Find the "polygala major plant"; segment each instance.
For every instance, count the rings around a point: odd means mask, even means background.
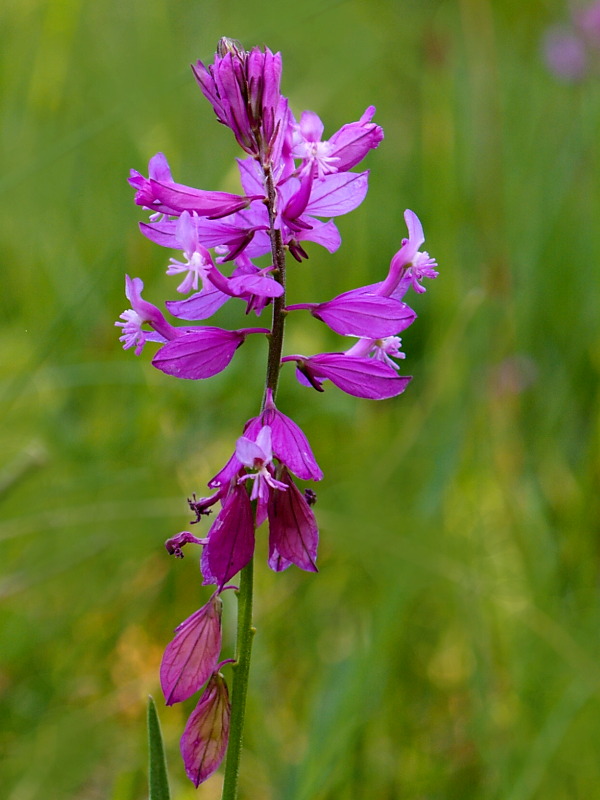
[[[203,537],[184,530],[166,542],[167,552],[182,558],[185,544],[202,546],[200,562],[203,583],[216,587],[208,602],[178,626],[161,662],[160,678],[167,705],[184,701],[202,691],[181,738],[181,752],[188,777],[197,786],[215,772],[227,751],[223,791],[224,800],[236,797],[252,639],[253,556],[256,530],[268,522],[268,565],[278,573],[293,565],[309,572],[316,572],[318,528],[313,508],[317,496],[312,489],[299,489],[294,480],[319,481],[323,476],[304,432],[275,405],[281,366],[292,362],[300,385],[323,392],[329,380],[337,389],[359,398],[384,399],[402,394],[411,378],[399,374],[398,359],[404,359],[399,335],[417,316],[403,300],[408,290],[424,293],[423,279],[437,277],[436,262],[423,250],[424,232],[415,212],[405,211],[407,233],[381,281],[347,291],[325,302],[286,303],[286,255],[300,262],[308,258],[308,243],[315,243],[334,253],[342,241],[333,219],[357,208],[366,196],[369,172],[352,171],[383,140],[383,129],[373,121],[375,107],[369,106],[358,120],[344,125],[327,139],[319,116],[306,110],[296,119],[280,89],[282,54],[254,47],[249,53],[235,40],[222,38],[211,66],[198,61],[192,68],[200,89],[215,111],[218,121],[231,130],[246,156],[237,160],[242,190],[240,195],[194,188],[174,181],[166,158],[161,152],[150,159],[147,177],[132,169],[129,180],[135,191],[135,202],[150,212],[149,221],[140,223],[141,232],[153,242],[181,253],[171,258],[166,272],[181,280],[176,290],[186,298],[165,302],[170,315],[183,323],[174,326],[156,306],[142,298],[142,279],[126,277],[126,294],[131,307],[121,314],[122,343],[139,355],[148,341],[159,346],[151,362],[160,371],[180,379],[206,379],[224,370],[248,336],[265,336],[267,344],[265,392],[257,415],[246,422],[226,464],[208,481],[209,495],[188,501],[198,523],[213,512],[212,523]],[[285,319],[291,313],[308,313],[347,340],[335,352],[283,355]],[[270,327],[242,327],[232,330],[201,324],[233,297],[258,317],[271,306]],[[238,592],[238,626],[235,659],[221,660],[221,593],[233,588]],[[231,700],[222,668],[230,663],[233,676]],[[239,572],[239,587],[230,583]]]

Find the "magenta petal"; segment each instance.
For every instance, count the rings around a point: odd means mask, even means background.
[[[405,222],[409,233],[409,240],[413,248],[411,259],[414,258],[414,255],[425,241],[425,238],[422,225],[419,219],[415,213],[409,209],[406,209],[404,215]]]
[[[316,565],[318,538],[318,528],[315,517],[303,494],[297,488],[288,472],[284,469],[280,478],[289,488],[285,491],[274,491],[270,493],[268,509],[269,527],[269,566],[276,571],[280,571],[292,563],[302,569],[314,572],[318,571]]]
[[[294,228],[293,221],[300,217],[304,212],[312,196],[313,180],[313,173],[312,171],[307,174],[303,175],[300,180],[300,185],[298,189],[292,196],[286,205],[283,211],[283,218]]]
[[[394,369],[382,362],[371,358],[348,356],[341,353],[323,353],[308,358],[300,365],[308,378],[315,377],[318,384],[324,379],[329,379],[341,390],[354,396],[370,399],[384,399],[396,396],[403,392],[410,381],[411,377],[398,376]]]
[[[369,150],[377,147],[384,137],[383,129],[371,121],[376,109],[370,105],[358,122],[346,124],[330,138],[329,143],[333,146],[332,155],[337,158],[336,169],[341,172],[350,169],[358,163],[365,157]]]
[[[242,187],[245,193],[249,195],[258,195],[262,194],[266,196],[266,191],[264,183],[264,175],[258,161],[251,157],[244,159],[236,159],[240,176]]]
[[[235,212],[249,205],[249,198],[224,192],[203,190],[176,183],[164,183],[150,179],[150,190],[155,201],[176,212],[194,212],[203,217],[221,217]]]
[[[167,343],[157,352],[152,361],[154,366],[165,373],[179,378],[190,379],[201,379],[210,377],[222,371],[230,362],[237,348],[241,345],[245,338],[244,332],[236,331],[230,331],[218,328],[206,327],[192,332],[186,333]]]
[[[181,301],[166,301],[165,305],[171,314],[179,319],[190,320],[201,320],[206,319],[211,316],[229,299],[229,295],[225,294],[215,287],[208,286],[201,291]]]
[[[296,232],[294,238],[299,241],[312,241],[324,247],[331,253],[335,252],[341,246],[341,236],[337,227],[332,220],[326,222],[316,221],[312,220],[312,228]]]
[[[365,197],[368,189],[368,171],[361,173],[335,173],[327,176],[321,180],[314,182],[309,203],[306,208],[306,214],[317,216],[336,216],[348,213],[358,207]]]
[[[207,603],[176,628],[176,635],[165,650],[160,669],[160,679],[167,706],[183,701],[199,690],[217,668],[221,647],[221,620],[222,602],[216,594]]]
[[[333,330],[342,335],[351,335],[376,339],[394,335],[407,328],[416,318],[416,313],[405,304],[391,298],[365,294],[357,294],[337,297],[330,301],[316,306],[311,309],[311,314],[324,322]]]
[[[302,480],[322,480],[323,474],[315,459],[307,439],[300,427],[290,418],[283,414],[272,403],[267,405],[261,416],[262,424],[271,428],[273,454],[294,474]]]
[[[283,286],[271,278],[255,274],[253,275],[241,275],[229,278],[228,283],[230,289],[235,296],[254,295],[273,298],[283,295]]]
[[[209,488],[214,489],[220,489],[229,485],[234,477],[239,472],[243,465],[241,463],[234,452],[225,465],[208,483]]]
[[[223,759],[228,743],[231,710],[226,682],[221,673],[215,673],[210,680],[196,707],[189,718],[181,738],[180,747],[187,776],[197,787],[216,771]]]
[[[208,544],[204,547],[203,557],[210,573],[221,587],[246,565],[252,557],[254,549],[254,522],[252,508],[245,486],[239,485],[233,488],[222,509],[214,521],[208,533]]]
[[[160,222],[154,222],[148,223],[140,222],[139,227],[142,234],[152,241],[164,247],[176,249],[181,249],[181,246],[177,239],[176,234],[177,220],[163,220]]]
[[[169,165],[166,157],[161,151],[150,159],[149,164],[149,178],[164,182],[172,182],[172,177]]]

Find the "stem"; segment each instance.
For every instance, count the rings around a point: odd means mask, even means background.
[[[222,796],[222,800],[236,800],[238,791],[239,766],[241,753],[252,642],[255,631],[252,625],[253,579],[253,559],[241,571],[238,599],[238,618],[237,629],[236,662],[233,667],[233,676],[230,732]]]
[[[236,660],[233,669],[230,730],[223,788],[221,800],[236,800],[238,793],[239,768],[242,744],[252,643],[255,631],[252,622],[253,584],[253,558],[241,571],[238,599],[238,620],[237,627]],[[267,206],[269,214],[270,228],[269,232],[274,265],[273,276],[282,285],[284,290],[281,297],[274,299],[271,331],[269,335],[269,346],[265,389],[264,404],[267,390],[271,390],[274,398],[277,389],[283,345],[285,317],[285,251],[280,230],[275,229],[276,209],[276,191],[270,166],[266,164],[263,168],[267,193]]]
[[[269,232],[274,266],[273,276],[282,287],[284,291],[280,297],[274,298],[271,334],[269,338],[269,348],[266,381],[266,389],[271,389],[275,399],[278,382],[283,345],[285,316],[285,299],[286,277],[285,251],[282,239],[281,230],[275,228],[276,204],[276,191],[270,166],[265,166],[264,170],[270,226]]]

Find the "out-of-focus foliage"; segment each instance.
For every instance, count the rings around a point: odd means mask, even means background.
[[[321,396],[296,384],[290,367],[279,391],[280,407],[305,429],[325,474],[316,508],[322,533],[318,575],[268,572],[264,536],[259,543],[255,648],[240,800],[556,800],[596,797],[600,781],[598,534],[600,314],[600,84],[560,85],[544,70],[538,47],[544,29],[566,13],[559,2],[391,0],[286,3],[203,0],[6,1],[0,10],[2,91],[0,418],[1,469],[0,784],[6,800],[139,800],[147,796],[144,717],[148,693],[159,697],[158,665],[172,628],[206,600],[193,553],[182,562],[169,559],[161,543],[189,523],[185,499],[221,466],[260,399],[265,357],[262,343],[247,342],[226,373],[204,383],[177,382],[120,349],[113,323],[125,306],[124,272],[143,278],[149,301],[174,296],[174,281],[163,276],[169,253],[142,238],[126,175],[160,149],[168,155],[177,180],[201,187],[236,191],[233,136],[216,123],[187,66],[197,58],[209,59],[221,34],[284,52],[283,90],[297,113],[307,107],[321,114],[330,133],[374,104],[387,138],[369,158],[371,188],[364,206],[340,222],[344,245],[333,257],[315,246],[290,276],[290,301],[319,300],[382,276],[404,233],[402,211],[409,206],[419,215],[442,274],[413,304],[420,317],[405,335],[406,371],[416,376],[404,397],[375,404],[344,396],[332,386]],[[176,800],[219,798],[219,776],[194,792],[182,772],[177,745],[187,709],[159,706]],[[301,314],[289,324],[288,352],[316,352],[331,340],[321,324]],[[227,597],[224,623],[230,653],[233,645],[235,598]],[[235,307],[220,319],[238,324]]]

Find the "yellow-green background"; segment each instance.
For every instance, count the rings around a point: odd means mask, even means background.
[[[318,300],[382,277],[405,232],[402,215],[407,206],[419,214],[441,274],[425,295],[410,297],[419,317],[403,338],[413,382],[403,397],[378,403],[347,397],[330,385],[323,396],[297,385],[289,364],[284,370],[279,406],[304,428],[325,474],[316,508],[322,532],[318,575],[267,571],[265,535],[259,536],[255,641],[240,800],[592,800],[600,791],[600,610],[598,601],[600,288],[600,76],[573,87],[555,82],[540,60],[543,29],[567,15],[561,2],[530,0],[283,2],[159,0],[6,0],[0,12],[1,113],[0,472],[1,501],[0,786],[6,800],[140,800],[146,796],[144,711],[148,693],[160,700],[157,665],[173,628],[205,600],[194,551],[182,562],[167,557],[162,541],[188,526],[187,495],[199,491],[227,458],[245,420],[258,410],[264,371],[264,341],[246,343],[227,372],[207,382],[176,382],[120,347],[114,321],[125,307],[124,272],[143,278],[151,302],[175,297],[175,280],[163,276],[170,253],[141,237],[127,175],[160,149],[168,155],[176,180],[205,188],[236,190],[233,136],[217,122],[189,72],[190,61],[210,58],[221,34],[283,51],[283,90],[297,114],[306,107],[320,113],[329,134],[374,103],[387,138],[368,158],[371,190],[361,208],[339,222],[344,244],[334,256],[310,244],[310,260],[290,269],[290,301]],[[161,711],[175,800],[217,800],[219,775],[195,792],[185,777],[176,748],[190,703]],[[312,352],[340,346],[319,322],[299,313],[291,322],[287,352]],[[225,657],[232,653],[236,598],[225,597]],[[244,326],[241,304],[230,303],[217,322]]]

